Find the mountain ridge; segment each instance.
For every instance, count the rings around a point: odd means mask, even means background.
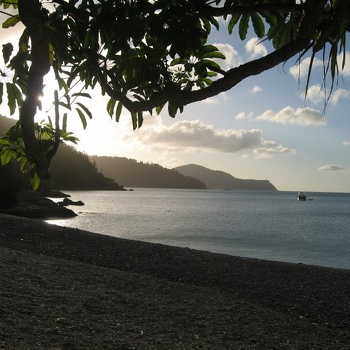
[[[164,188],[193,189],[206,189],[205,183],[193,177],[184,175],[173,169],[164,168],[158,164],[140,162],[136,160],[123,157],[93,156],[90,156],[90,159],[94,162],[101,173],[108,177],[116,180],[121,183],[126,187]]]
[[[213,170],[200,165],[192,164],[189,164],[173,168],[184,175],[193,177],[205,183],[208,189],[220,189],[243,190],[264,190],[277,191],[276,187],[267,180],[241,179],[235,177],[228,173],[218,170]]]

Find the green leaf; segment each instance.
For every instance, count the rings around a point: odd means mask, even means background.
[[[19,159],[20,163],[20,169],[24,174],[25,172],[25,167],[27,164],[27,158],[25,157],[23,157]]]
[[[15,113],[16,107],[16,94],[12,83],[6,83],[8,100],[8,105],[10,110],[10,114],[13,115]]]
[[[272,38],[273,45],[275,49],[278,49],[284,46],[290,42],[290,41],[292,29],[290,22],[285,24],[283,23],[277,27],[273,28],[269,31],[268,36]]]
[[[210,79],[206,78],[202,78],[200,82],[200,83],[204,83],[209,86],[214,82]]]
[[[68,86],[65,80],[62,78],[57,74],[56,75],[56,79],[58,83],[59,88],[60,90],[62,89],[66,92],[64,93],[68,93]]]
[[[110,98],[107,104],[107,111],[111,118],[113,116],[115,105],[117,101],[115,99],[111,98]]]
[[[46,117],[48,118],[48,123],[51,129],[53,126],[52,120],[50,116]]]
[[[197,56],[197,57],[202,58],[219,58],[223,59],[227,58],[220,52],[219,51],[216,46],[210,45],[206,45],[206,46],[202,48],[200,52]]]
[[[20,22],[20,18],[16,16],[13,16],[9,18],[4,22],[2,24],[2,28],[6,29],[7,28],[13,27],[18,23]]]
[[[67,113],[64,113],[62,121],[62,132],[64,132],[64,134],[67,130]]]
[[[22,34],[19,40],[19,42],[18,44],[20,52],[25,53],[27,53],[29,48],[29,33],[27,29],[25,29]]]
[[[228,30],[229,34],[232,34],[233,29],[235,25],[236,25],[239,20],[241,16],[240,14],[236,14],[231,17],[228,27]]]
[[[289,23],[284,26],[279,39],[279,47],[283,47],[284,46],[290,42],[291,34],[292,29]]]
[[[2,104],[3,92],[3,84],[4,83],[0,82],[0,104]]]
[[[157,115],[159,115],[161,112],[164,106],[164,104],[160,106],[158,106],[155,108],[156,110]]]
[[[247,14],[243,15],[242,16],[239,25],[239,34],[240,38],[242,41],[246,39],[247,34],[249,26],[249,15],[245,15]]]
[[[5,1],[2,1],[0,4],[1,7],[1,3],[3,5],[5,9],[9,8],[11,5],[13,8],[17,8],[18,6],[18,0],[9,0]]]
[[[90,94],[86,93],[85,93],[79,92],[81,93],[74,93],[73,92],[72,97],[85,97],[90,99],[92,98]]]
[[[9,141],[3,137],[0,137],[0,145],[8,145],[6,146],[10,145]],[[1,149],[0,152],[1,154]]]
[[[81,103],[79,102],[75,103],[81,108],[90,119],[92,119],[92,114],[90,110],[85,106]]]
[[[137,113],[131,113],[132,122],[133,128],[133,130],[136,130],[137,128]]]
[[[342,52],[343,53],[342,58],[342,70],[344,70],[346,61],[346,33],[343,33],[343,34],[341,38],[340,53]]]
[[[83,48],[89,48],[91,44],[92,46],[94,39],[93,41],[93,36],[91,31],[87,31],[85,35],[85,37],[83,43]]]
[[[206,63],[206,67],[209,69],[214,71],[221,70],[221,67],[216,62],[208,60],[206,60],[205,63]]]
[[[35,170],[36,169],[32,170],[30,176],[30,180],[32,188],[34,191],[37,190],[40,184],[40,179],[38,175]]]
[[[278,21],[277,17],[272,14],[269,12],[262,12],[261,14],[269,25],[272,27],[276,26],[277,25],[277,21]]]
[[[84,131],[85,130],[87,126],[87,122],[84,114],[79,108],[76,108],[76,110],[81,120],[83,127]]]
[[[179,57],[177,58],[172,60],[170,64],[170,66],[174,66],[180,64],[185,64],[187,61],[184,59]]]
[[[116,122],[119,122],[123,106],[124,105],[120,102],[122,101],[119,101],[117,107],[115,114],[115,118]]]
[[[12,54],[13,50],[13,45],[10,43],[6,43],[8,44],[3,44],[3,50],[2,48],[3,56],[5,64],[8,62]]]
[[[65,136],[63,137],[62,137],[65,142],[71,142],[75,144],[78,144],[79,139],[77,137],[73,136]]]
[[[310,80],[312,67],[313,65],[315,54],[315,52],[313,52],[310,59],[309,67],[308,72],[306,85],[305,92],[305,99],[307,96]]]
[[[13,155],[12,150],[7,148],[8,149],[2,150],[0,158],[2,166],[4,166],[9,163]]]
[[[218,48],[216,46],[212,45],[206,45],[204,46],[203,46],[197,55],[197,57],[201,57],[206,54],[209,53],[218,51]]]
[[[170,117],[174,118],[176,115],[178,107],[176,102],[172,101],[169,101],[168,104],[168,112],[170,116]]]
[[[252,22],[255,33],[258,37],[258,38],[262,38],[265,34],[265,27],[263,21],[259,15],[257,13],[253,13],[251,17]]]
[[[142,128],[141,127],[143,123],[144,117],[143,119],[143,114],[144,113],[140,112],[138,114],[138,128]]]
[[[219,23],[214,17],[210,17],[208,18],[211,24],[215,26],[216,29],[219,30]],[[209,28],[208,33],[210,33],[210,29]]]

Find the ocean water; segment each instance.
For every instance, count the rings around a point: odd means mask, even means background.
[[[298,201],[296,192],[208,190],[138,189],[134,191],[121,192],[99,191],[76,191],[68,192],[74,200],[83,200],[85,207],[70,207],[79,214],[76,218],[64,220],[49,220],[50,223],[69,227],[73,227],[117,237],[196,249],[238,256],[350,269],[350,194],[328,193],[307,193],[308,201]]]

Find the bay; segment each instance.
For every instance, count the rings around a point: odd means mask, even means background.
[[[49,220],[50,223],[128,239],[159,243],[237,256],[350,269],[350,194],[332,193],[307,193],[308,201],[297,201],[297,192],[208,190],[138,189],[134,191],[119,192],[103,191],[71,191],[72,200],[82,200],[86,206],[71,208],[80,214],[73,219],[61,220]]]

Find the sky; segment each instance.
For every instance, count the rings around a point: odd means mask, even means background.
[[[139,161],[159,164],[167,168],[188,164],[196,164],[215,170],[220,170],[242,179],[269,180],[279,191],[332,192],[350,192],[350,51],[346,51],[346,66],[341,73],[337,87],[324,110],[326,95],[321,89],[323,78],[323,63],[318,57],[315,61],[308,92],[305,99],[305,89],[309,58],[305,57],[300,64],[296,64],[297,57],[260,75],[249,78],[230,90],[215,97],[186,106],[183,113],[171,119],[164,108],[160,116],[145,114],[144,126],[133,132],[130,114],[124,110],[118,124],[112,120],[106,111],[107,97],[102,97],[98,90],[90,91],[94,99],[84,101],[94,116],[84,131],[77,113],[70,114],[68,120],[68,130],[73,132],[80,140],[77,149],[90,155],[105,155],[131,158]],[[256,45],[257,40],[252,33],[244,43],[226,33],[225,23],[221,23],[221,32],[214,30],[210,39],[227,57],[221,64],[227,67],[235,67],[249,60],[266,55],[270,49],[268,42]],[[38,121],[53,113],[53,109],[49,110],[53,98],[52,87],[52,75],[46,77],[42,112],[37,117]],[[0,105],[0,114],[9,116],[6,104]],[[1,38],[1,44],[7,41]]]

